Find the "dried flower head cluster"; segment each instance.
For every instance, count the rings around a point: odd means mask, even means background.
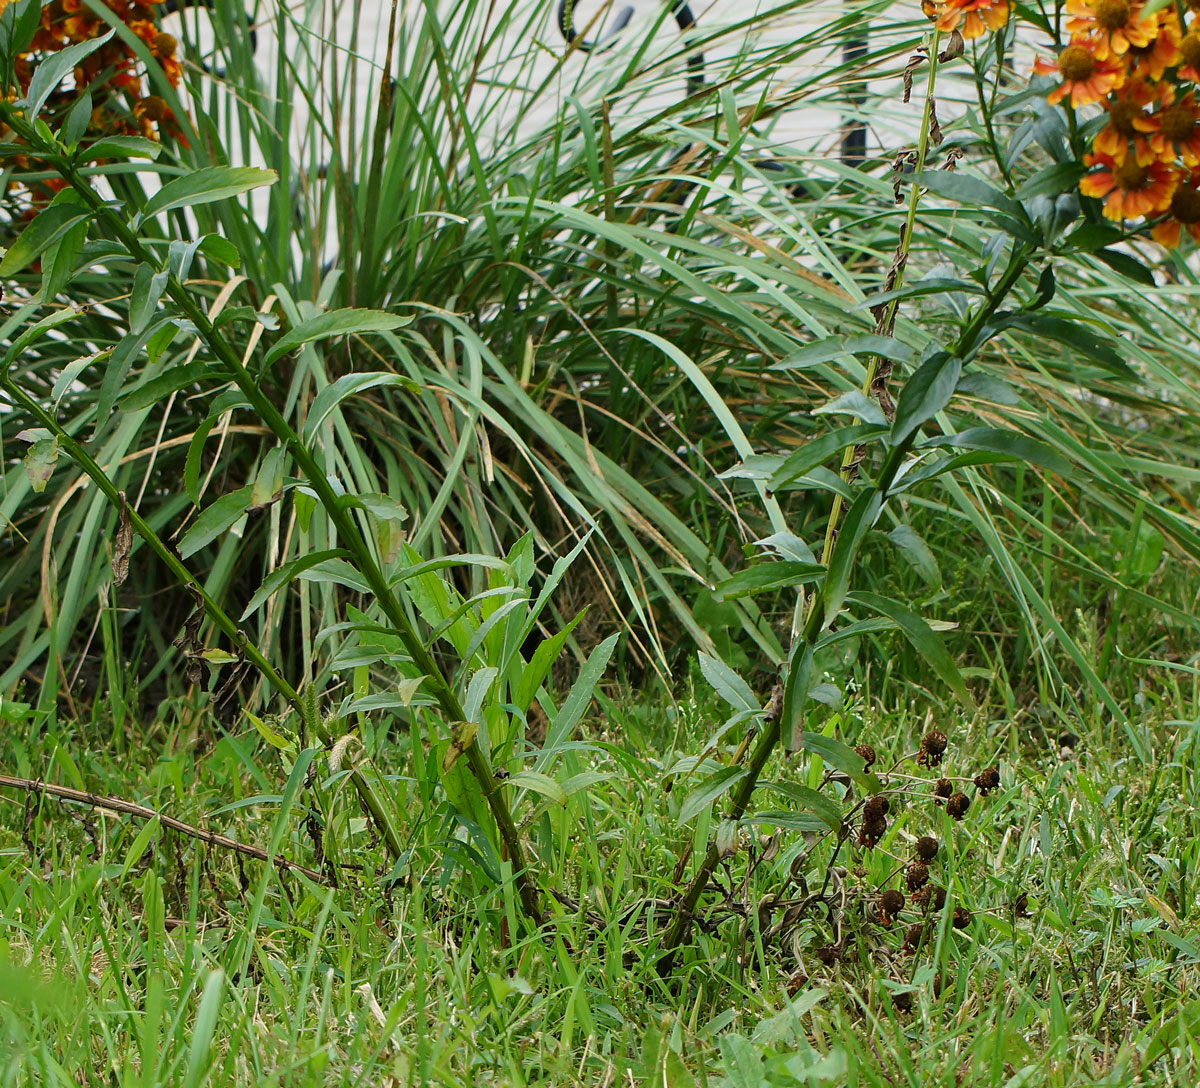
[[[890,927],[899,920],[906,923],[902,948],[908,952],[917,952],[932,931],[931,916],[943,910],[947,901],[947,890],[934,878],[941,845],[933,835],[924,835],[913,841],[911,854],[883,887],[874,892],[871,915],[881,926]],[[999,766],[987,766],[972,778],[976,793],[968,795],[969,786],[967,778],[937,777],[923,794],[955,821],[962,821],[977,800],[1000,788],[1001,778]],[[868,849],[874,849],[888,832],[888,818],[896,799],[917,791],[915,787],[889,787],[891,797],[880,792],[863,800],[857,844]],[[915,760],[920,766],[940,768],[947,756],[948,738],[940,729],[930,728],[922,738]],[[949,922],[958,930],[969,926],[973,915],[969,909],[958,905]],[[877,762],[877,753],[869,745],[861,744],[855,749],[866,761]],[[902,876],[902,887],[893,886],[895,876]],[[882,777],[886,786],[889,775],[885,773]]]
[[[91,142],[105,137],[134,135],[156,140],[165,133],[183,141],[183,133],[165,100],[153,92],[151,74],[131,45],[116,35],[81,61],[61,87],[51,95],[44,108],[46,115],[63,117],[87,90],[92,96],[91,114],[81,142]],[[40,23],[28,51],[15,57],[14,79],[22,94],[27,92],[35,71],[47,57],[77,43],[89,41],[109,32],[109,25],[81,0],[52,0],[42,8]],[[170,86],[178,86],[181,74],[176,38],[160,29],[153,13],[162,0],[109,0],[108,7],[144,45]]]
[[[1067,103],[1072,110],[1100,108],[1103,119],[1082,162],[1089,169],[1079,184],[1081,194],[1104,201],[1104,216],[1132,228],[1147,225],[1154,240],[1168,247],[1176,247],[1185,231],[1200,244],[1200,39],[1200,3],[1155,3],[1150,0],[1066,0],[1064,30],[1069,37],[1053,56],[1038,58],[1033,71],[1055,80],[1047,99],[1053,104]],[[1007,23],[1009,4],[976,0],[926,1],[926,11],[941,29],[960,27],[964,37],[974,37]]]

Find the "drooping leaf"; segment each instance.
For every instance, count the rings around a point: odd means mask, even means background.
[[[941,585],[940,567],[932,550],[924,540],[911,526],[902,523],[896,526],[888,535],[889,540],[898,548],[925,582],[935,589]]]
[[[34,493],[43,493],[54,472],[59,454],[58,438],[43,428],[21,431],[16,437],[30,444],[24,460],[25,472]]]
[[[567,794],[561,786],[551,777],[543,773],[530,770],[526,770],[513,773],[507,781],[508,786],[532,790],[558,804],[565,804],[567,800]]]
[[[853,389],[838,395],[826,403],[811,410],[811,415],[841,414],[856,417],[865,423],[882,427],[886,426],[886,420],[878,401],[865,395],[861,390]]]
[[[937,195],[971,207],[988,207],[993,208],[1021,220],[1025,214],[1019,203],[981,179],[958,171],[923,171],[917,178],[918,183]]]
[[[850,595],[850,599],[892,620],[926,662],[966,707],[973,708],[974,704],[956,664],[943,643],[925,620],[891,599],[870,592],[857,592]]]
[[[339,336],[394,330],[410,323],[412,319],[378,310],[366,309],[341,309],[322,313],[292,328],[269,349],[265,358],[265,365],[269,365],[307,343]],[[358,378],[378,375],[345,375]],[[322,394],[327,393],[330,387],[322,390]],[[387,375],[399,379],[399,375]]]
[[[804,786],[788,782],[763,783],[765,787],[786,798],[796,810],[809,812],[816,816],[824,826],[834,831],[839,830],[842,820],[842,807],[832,796]]]

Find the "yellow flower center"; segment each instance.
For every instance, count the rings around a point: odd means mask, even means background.
[[[1177,189],[1170,206],[1170,215],[1182,223],[1189,224],[1200,222],[1200,190],[1189,187]]]
[[[1135,158],[1129,157],[1122,166],[1113,171],[1113,176],[1118,188],[1125,192],[1137,191],[1145,188],[1149,180],[1149,170],[1137,164]]]
[[[1078,45],[1072,45],[1063,50],[1058,59],[1059,70],[1065,80],[1069,82],[1082,82],[1090,79],[1095,70],[1096,64],[1095,58],[1086,47]]]
[[[152,95],[140,100],[135,106],[135,113],[139,116],[144,117],[151,121],[156,122],[162,120],[166,110],[166,103],[160,96]]]
[[[1133,122],[1144,114],[1144,110],[1133,101],[1129,99],[1118,99],[1109,106],[1110,123],[1117,133],[1127,138],[1132,138],[1138,133]]]
[[[1184,65],[1200,69],[1200,32],[1192,30],[1181,41],[1180,48]]]
[[[1164,110],[1160,117],[1160,131],[1170,142],[1184,142],[1193,135],[1196,125],[1195,112],[1184,103],[1179,103]]]
[[[1111,32],[1122,28],[1128,23],[1131,12],[1131,5],[1125,0],[1096,0],[1092,7],[1097,23],[1103,28]]]

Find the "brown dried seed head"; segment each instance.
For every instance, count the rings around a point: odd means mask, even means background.
[[[955,908],[952,919],[952,926],[959,929],[965,928],[970,924],[971,918],[971,913],[965,908],[960,906]]]
[[[905,908],[905,897],[898,889],[887,889],[881,893],[878,902],[878,908],[880,920],[883,925],[890,925],[897,915]]]
[[[924,909],[939,910],[944,906],[946,899],[946,893],[945,889],[935,885],[928,884],[914,893],[912,898],[914,904]]]
[[[974,782],[981,795],[986,795],[993,790],[997,790],[1000,786],[1000,774],[997,767],[986,768],[974,778]]]
[[[927,923],[913,923],[907,927],[903,944],[904,949],[910,951],[915,951],[920,947],[926,937]]]
[[[935,784],[933,793],[936,804],[943,804],[945,800],[953,794],[954,790],[953,784],[949,778],[939,778]]]
[[[929,862],[935,859],[937,855],[939,847],[938,840],[931,836],[924,836],[917,840],[915,848],[915,852],[918,858],[924,862]]]
[[[860,744],[853,749],[864,760],[864,770],[869,770],[876,761],[877,755],[874,748],[868,744]]]
[[[868,798],[863,807],[863,816],[865,822],[881,818],[889,812],[890,804],[886,796],[878,794]]]
[[[948,815],[957,820],[961,820],[969,808],[970,802],[967,796],[961,792],[956,792],[946,801],[946,808]]]
[[[910,891],[916,891],[929,882],[929,869],[923,862],[915,862],[908,867],[905,873],[906,884]]]
[[[937,730],[931,730],[925,734],[922,740],[917,760],[919,765],[932,767],[941,763],[947,744],[947,739],[944,733]]]
[[[858,842],[862,845],[873,848],[886,833],[888,825],[886,819],[881,816],[873,820],[864,820],[861,827]]]
[[[814,954],[819,961],[826,966],[831,966],[840,961],[842,957],[842,950],[838,945],[834,944],[819,946],[814,949]]]

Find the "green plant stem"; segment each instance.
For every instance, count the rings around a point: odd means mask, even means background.
[[[721,860],[715,838],[710,840],[702,864],[675,907],[675,914],[663,940],[665,953],[656,963],[657,972],[664,977],[672,972],[681,945],[690,929],[695,910],[712,874]],[[752,752],[747,774],[739,781],[733,795],[729,818],[739,820],[744,814],[761,773],[781,736],[781,718],[777,717],[764,727]]]
[[[930,32],[928,43],[929,68],[917,147],[917,161],[914,167],[914,177],[919,175],[923,169],[928,153],[938,61],[939,33],[935,30]],[[902,286],[919,204],[920,187],[915,181],[911,185],[903,230],[893,259],[899,267],[892,288]],[[822,563],[827,565],[834,545],[844,503],[842,495],[838,493],[834,495],[822,549]],[[869,396],[882,362],[882,356],[872,355],[861,388],[863,396]],[[890,331],[900,301],[894,298],[887,303],[883,317],[876,326]],[[840,473],[843,480],[848,480],[855,455],[855,447],[849,447],[844,451]],[[815,595],[811,603],[809,620],[820,602]]]
[[[170,275],[164,291],[192,324],[268,428],[286,445],[315,493],[383,612],[401,640],[417,668],[423,673],[442,712],[450,724],[465,721],[465,713],[454,691],[391,590],[368,545],[310,451],[271,400],[263,393],[235,350],[218,331],[181,281]],[[98,219],[105,223],[129,254],[140,262],[157,268],[158,262],[120,215],[92,189],[58,147],[48,147],[38,131],[6,103],[0,103],[0,115],[21,138],[47,160],[85,201]],[[469,768],[479,784],[514,869],[516,883],[524,913],[534,921],[542,921],[539,896],[527,870],[525,854],[505,798],[477,744],[472,744],[466,752]]]
[[[782,713],[764,726],[751,755],[747,774],[737,783],[726,819],[740,821],[745,813],[762,772],[779,741],[785,721],[790,729],[796,699],[802,704],[807,694],[801,690],[808,680],[798,683],[790,676]],[[662,977],[673,969],[680,945],[689,931],[694,911],[721,858],[715,840],[709,843],[704,859],[679,901],[675,916],[663,939],[665,952],[656,965]],[[954,353],[960,355],[970,350],[986,322],[1017,283],[1027,265],[1030,249],[1025,246],[1015,249],[1005,273],[962,332],[954,346]],[[797,634],[789,668],[806,672],[822,630],[823,611],[821,597],[815,594],[802,628]],[[917,174],[923,166],[928,143],[933,85],[936,66],[936,31],[931,35],[929,83],[918,151]],[[894,450],[875,485],[885,496],[902,462],[919,433],[919,428]],[[897,254],[907,255],[916,215],[919,187],[912,185],[905,228]],[[837,495],[831,511],[822,561],[828,566],[841,508],[841,495]],[[879,356],[872,357],[863,386],[864,395],[869,393],[879,366]],[[846,479],[854,455],[851,448],[843,457],[842,476]],[[885,328],[892,320],[899,300],[891,300],[885,313]],[[902,267],[897,282],[902,278]]]
[[[103,469],[77,441],[59,425],[56,419],[15,383],[8,373],[0,374],[0,385],[16,403],[22,406],[56,437],[59,445],[93,482],[115,509],[125,511],[134,530],[168,568],[178,583],[196,594],[209,618],[231,641],[277,693],[303,718],[303,700],[296,688],[274,667],[257,646],[208,593],[197,579],[128,502]],[[395,860],[401,856],[403,847],[385,807],[368,778],[356,767],[351,776],[355,790]],[[333,739],[322,723],[318,729],[319,739],[327,745]]]

